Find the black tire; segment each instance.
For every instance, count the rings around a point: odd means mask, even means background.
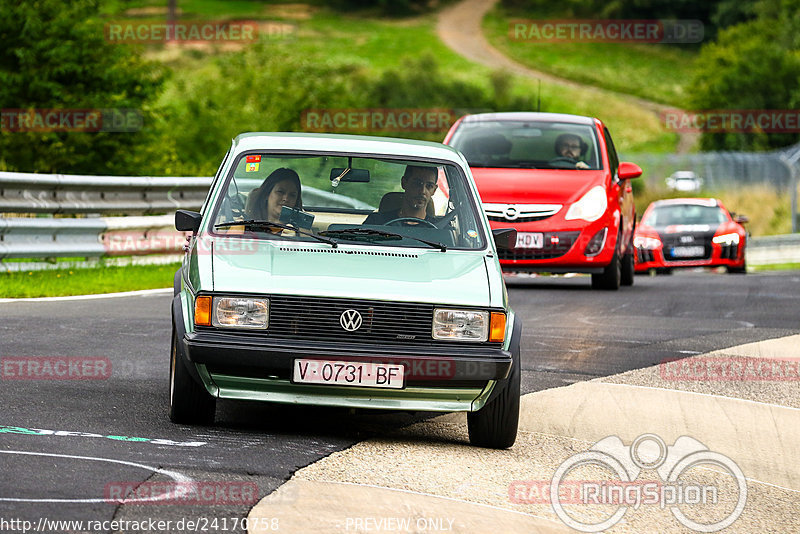
[[[623,256],[621,270],[621,286],[631,286],[634,284],[635,270],[635,259],[633,253],[628,253]]]
[[[511,447],[516,439],[519,421],[520,397],[520,378],[521,380],[519,346],[517,343],[516,351],[512,351],[512,368],[503,390],[479,410],[467,414],[468,431],[471,445],[480,447],[498,449],[505,449]]]
[[[746,274],[747,270],[746,269],[746,263],[743,263],[741,267],[727,267],[727,273],[732,274]]]
[[[602,273],[591,275],[592,285],[592,289],[618,290],[621,284],[622,270],[622,262],[618,252],[615,251],[610,264],[605,268]]]
[[[172,338],[170,364],[170,389],[169,393],[170,401],[169,417],[172,422],[182,424],[198,424],[202,425],[213,424],[216,405],[216,400],[201,385],[197,384],[191,376],[183,361],[178,358],[177,349],[177,337],[173,329]]]

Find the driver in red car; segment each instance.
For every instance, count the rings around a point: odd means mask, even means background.
[[[588,169],[591,167],[585,162],[579,159],[585,155],[588,149],[588,145],[577,134],[566,133],[561,135],[556,139],[555,148],[555,152],[559,158],[567,158],[574,161],[576,169]]]
[[[433,196],[438,188],[437,181],[438,173],[436,167],[431,167],[407,165],[401,180],[401,185],[404,191],[402,194],[390,193],[383,197],[379,211],[369,215],[362,224],[371,225],[382,225],[398,219],[420,219],[432,222],[436,221],[431,206]],[[395,195],[400,197],[399,207],[393,206],[393,199]]]

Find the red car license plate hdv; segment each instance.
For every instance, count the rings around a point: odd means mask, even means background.
[[[543,233],[517,232],[516,248],[543,248]]]

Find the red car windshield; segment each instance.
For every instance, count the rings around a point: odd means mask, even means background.
[[[530,121],[492,120],[462,122],[449,144],[462,152],[471,167],[514,168],[533,168],[575,170],[602,169],[602,164],[598,152],[598,146],[595,131],[591,126],[569,123]]]
[[[648,213],[642,222],[647,225],[654,227],[660,227],[672,225],[688,225],[701,224],[710,225],[724,223],[727,219],[725,213],[718,207],[707,206],[691,204],[675,204],[656,207]]]

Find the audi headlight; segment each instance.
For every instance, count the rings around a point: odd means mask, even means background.
[[[656,238],[641,236],[636,236],[634,239],[634,247],[649,250],[653,250],[657,249],[663,245],[660,240]]]
[[[571,220],[580,219],[588,222],[592,222],[599,219],[605,212],[607,208],[607,194],[605,189],[601,186],[595,186],[586,193],[576,202],[571,205],[565,217],[566,220]]]
[[[212,325],[222,327],[244,328],[253,329],[266,329],[268,325],[269,299],[259,299],[236,297],[214,297],[213,304]]]
[[[434,309],[432,333],[434,339],[460,341],[482,342],[487,340],[490,322],[490,313],[486,311],[451,309]]]
[[[740,237],[737,233],[730,233],[716,236],[712,238],[713,243],[724,245],[738,245]]]

